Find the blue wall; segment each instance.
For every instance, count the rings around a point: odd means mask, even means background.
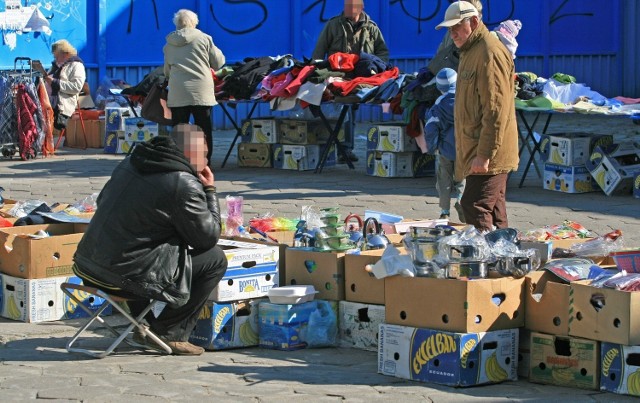
[[[12,49],[4,42],[0,47],[0,69],[13,69],[13,61],[17,56],[41,59],[47,67],[52,59],[49,52],[50,44],[57,39],[66,38],[77,47],[88,68],[89,84],[95,89],[103,77],[119,78],[135,85],[151,68],[163,64],[162,49],[167,34],[173,30],[172,15],[180,8],[188,8],[197,12],[201,19],[199,28],[210,34],[231,63],[249,56],[292,54],[299,59],[310,56],[318,34],[327,20],[342,11],[343,0],[97,0],[90,1],[74,0],[59,1],[20,0],[21,5],[38,7],[51,24],[52,34],[27,32],[17,35],[16,47]],[[639,31],[636,27],[640,11],[636,0],[484,0],[484,21],[492,28],[504,19],[519,19],[524,24],[518,38],[517,71],[530,71],[546,78],[558,71],[572,74],[580,81],[609,97],[620,95],[640,98],[640,83],[635,79],[636,69],[628,64],[638,58]],[[404,72],[416,71],[432,57],[445,32],[433,29],[442,19],[450,0],[367,0],[365,9],[379,25],[387,41],[393,62]],[[11,0],[0,0],[2,11]],[[622,41],[623,32],[627,43],[634,44],[623,48]]]

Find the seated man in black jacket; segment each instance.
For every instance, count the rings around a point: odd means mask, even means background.
[[[221,231],[219,206],[212,170],[207,166],[205,134],[196,126],[181,124],[173,128],[172,138],[158,137],[136,146],[131,155],[118,165],[98,197],[96,212],[78,246],[74,259],[74,272],[88,285],[95,286],[115,295],[139,297],[142,301],[130,302],[130,308],[135,317],[141,312],[151,298],[166,302],[166,306],[156,318],[151,312],[145,318],[152,330],[167,343],[175,355],[200,355],[205,350],[189,343],[188,338],[207,299],[227,270],[227,258],[217,244]],[[153,341],[144,339],[143,332],[134,334],[134,342],[151,345]]]

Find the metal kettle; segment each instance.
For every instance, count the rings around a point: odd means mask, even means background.
[[[345,227],[345,232],[349,234],[349,239],[353,242],[357,243],[361,241],[363,237],[362,229],[364,228],[362,219],[358,214],[352,213],[346,217],[344,221]],[[351,222],[353,219],[357,219],[357,227]]]
[[[387,245],[391,243],[389,239],[385,236],[383,230],[382,232],[381,226],[375,218],[371,217],[364,221],[363,228],[363,234],[361,250],[385,249]]]

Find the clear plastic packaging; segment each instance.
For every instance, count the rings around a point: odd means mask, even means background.
[[[301,219],[306,222],[306,227],[309,229],[316,227],[321,227],[325,225],[321,219],[323,213],[313,206],[302,206]]]
[[[569,249],[577,256],[581,256],[585,257],[592,256],[607,256],[611,252],[620,250],[624,248],[624,244],[621,231],[617,230],[591,240],[575,244]]]
[[[93,212],[97,209],[97,200],[99,193],[94,193],[81,200],[75,202],[68,206],[64,211],[72,215],[77,214]]]
[[[439,239],[438,250],[438,255],[445,260],[466,261],[489,261],[491,255],[491,251],[488,243],[483,234],[478,231],[474,226],[467,226],[459,232]]]
[[[225,232],[224,232],[226,236],[236,236],[240,234],[239,228],[244,225],[243,218],[243,196],[226,196],[225,200],[226,200],[227,215],[225,223]]]
[[[640,273],[627,273],[623,271],[624,275],[617,276],[613,276],[608,280],[604,282],[604,287],[608,288],[612,288],[623,291],[640,291]]]
[[[17,201],[13,208],[11,208],[7,213],[13,217],[20,218],[25,217],[31,213],[34,210],[43,204],[47,204],[44,201],[35,199],[30,200],[22,201]]]
[[[492,246],[491,251],[493,256],[492,261],[495,261],[494,269],[502,276],[512,276],[516,278],[521,278],[530,272],[539,269],[541,262],[540,252],[536,249],[520,249],[518,246],[506,239],[498,239]]]

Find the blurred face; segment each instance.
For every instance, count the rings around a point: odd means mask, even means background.
[[[69,56],[68,54],[64,52],[57,51],[53,53],[54,59],[57,65],[60,66],[65,63]]]
[[[455,44],[458,48],[465,44],[472,32],[477,28],[478,24],[478,17],[473,17],[465,18],[459,23],[448,28],[450,36]]]
[[[363,0],[345,0],[344,13],[345,17],[355,22],[359,20],[360,15],[364,8]]]
[[[185,125],[176,129],[182,131],[184,134],[184,150],[183,152],[194,168],[196,172],[201,172],[208,164],[206,157],[208,149],[206,142],[204,133],[197,128],[192,126]]]

